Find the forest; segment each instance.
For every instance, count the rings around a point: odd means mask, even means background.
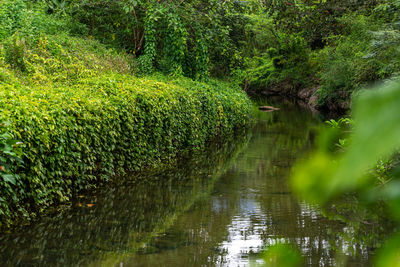
[[[345,246],[365,248],[370,266],[400,266],[400,235],[397,228],[400,218],[400,81],[400,0],[99,0],[0,0],[0,231],[12,234],[18,227],[36,222],[56,210],[74,206],[82,195],[92,196],[97,190],[123,182],[126,176],[137,176],[178,166],[183,158],[201,154],[213,146],[241,158],[226,147],[252,131],[252,139],[264,132],[261,128],[274,129],[282,134],[276,144],[291,151],[290,157],[280,150],[276,153],[288,158],[288,188],[301,201],[318,206],[322,217],[350,226],[353,233],[346,233]],[[303,251],[290,242],[277,242],[257,252],[267,266],[311,266]],[[160,210],[169,224],[150,222],[159,228],[148,231],[153,239],[160,229],[168,229],[176,215]],[[289,121],[277,110],[268,114],[259,114],[260,103],[277,106],[295,119]],[[178,214],[191,210],[189,206],[203,197],[196,186],[196,198],[191,199],[185,194]],[[350,256],[337,255],[326,266],[354,266]],[[309,112],[318,117],[319,123],[290,111],[294,102]],[[135,251],[140,250],[141,238],[136,238]],[[180,168],[174,176],[185,177]],[[222,156],[215,161],[219,164],[227,158]],[[276,121],[289,125],[281,129]],[[192,167],[201,173],[205,167]],[[158,183],[150,179],[151,189]],[[303,138],[294,143],[297,133]],[[297,156],[306,148],[305,156]],[[0,234],[0,255],[3,240]],[[207,157],[199,156],[203,162]]]

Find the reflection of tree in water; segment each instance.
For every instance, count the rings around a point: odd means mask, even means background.
[[[375,248],[382,246],[385,239],[392,234],[393,229],[397,226],[388,213],[386,203],[382,202],[371,204],[367,204],[359,199],[356,195],[348,194],[335,201],[335,203],[326,207],[322,211],[323,215],[332,220],[338,220],[344,223],[346,227],[343,231],[332,233],[334,236],[334,240],[339,240],[346,244],[345,249],[353,253],[361,253],[367,256],[374,253]],[[339,246],[338,241],[333,244],[337,247]]]
[[[140,253],[133,255],[124,262],[124,266],[212,266],[216,266],[223,261],[223,257],[225,253],[218,248],[218,244],[226,238],[226,231],[237,209],[236,203],[241,199],[237,193],[239,185],[226,174],[223,174],[216,182],[217,189],[213,189],[212,194],[197,199],[193,206],[184,213],[180,215],[171,227],[167,228],[164,235],[153,237],[149,243],[147,248],[140,251]]]
[[[310,266],[331,266],[337,263],[336,252],[352,244],[345,234],[352,230],[351,225],[328,219],[320,215],[318,208],[299,202],[293,197],[287,184],[290,168],[295,160],[302,156],[312,147],[316,129],[321,124],[318,120],[293,106],[282,106],[281,111],[273,113],[257,113],[257,123],[253,129],[252,138],[244,150],[235,147],[246,143],[242,141],[231,142],[230,146],[213,145],[214,149],[184,162],[175,169],[142,177],[144,181],[135,183],[130,182],[105,190],[94,197],[81,200],[81,206],[52,218],[42,220],[29,229],[24,229],[18,234],[5,237],[0,241],[0,265],[16,265],[19,261],[24,265],[114,265],[121,262],[126,266],[187,266],[244,265],[266,245],[273,244],[279,240],[284,240],[298,245]],[[362,241],[360,245],[354,246],[354,257],[349,257],[348,266],[364,266],[369,264],[369,252]],[[228,160],[236,157],[237,151],[242,151],[234,161]],[[218,179],[216,173],[223,173]],[[96,204],[90,208],[86,204]]]
[[[276,113],[258,113],[258,122],[253,131],[252,139],[247,147],[217,182],[211,196],[196,202],[191,209],[180,216],[172,227],[168,229],[165,236],[156,236],[150,243],[153,253],[145,253],[132,256],[125,262],[127,265],[152,266],[162,263],[162,266],[191,266],[248,265],[250,258],[258,258],[251,255],[259,253],[264,245],[273,244],[279,240],[293,243],[298,245],[310,266],[333,266],[337,262],[334,248],[347,244],[345,240],[338,238],[336,233],[345,231],[345,225],[321,216],[315,207],[299,202],[293,197],[287,184],[290,167],[296,158],[300,157],[313,145],[314,131],[321,123],[305,112],[289,106]],[[362,266],[368,263],[368,255],[364,255],[364,250],[357,250],[356,255],[352,260]]]
[[[343,229],[343,225],[324,219],[311,207],[300,203],[292,196],[286,183],[289,169],[295,159],[312,146],[314,128],[320,124],[307,114],[300,113],[298,109],[286,109],[281,113],[259,113],[258,122],[253,131],[252,139],[247,147],[221,178],[217,181],[212,197],[199,201],[187,212],[179,217],[175,224],[168,230],[166,236],[153,238],[151,244],[158,249],[156,254],[145,254],[132,256],[126,263],[130,265],[148,266],[168,262],[178,266],[193,266],[246,265],[253,253],[257,254],[265,244],[267,245],[283,239],[298,244],[311,265],[317,265],[324,262],[331,266],[335,256],[330,248],[329,241],[330,224],[337,230]],[[170,243],[174,249],[164,249],[165,243]],[[173,244],[181,244],[175,248]]]
[[[244,136],[240,136],[233,146],[231,141],[224,144],[216,143],[210,149],[179,163],[178,167],[158,173],[149,174],[139,178],[137,182],[129,181],[114,187],[107,188],[93,196],[84,198],[74,204],[75,208],[50,217],[44,218],[29,227],[23,227],[14,234],[0,238],[0,266],[14,266],[18,265],[27,266],[69,266],[107,264],[113,264],[126,254],[132,253],[144,247],[151,238],[161,233],[172,224],[178,215],[189,209],[193,202],[204,194],[209,194],[219,173],[228,166],[231,159],[238,153],[238,149],[246,144]]]
[[[262,214],[266,214],[268,217],[260,234],[266,245],[273,244],[278,240],[290,242],[298,246],[306,258],[307,264],[311,266],[332,266],[337,264],[337,253],[348,248],[354,245],[338,233],[343,233],[348,230],[347,226],[337,221],[333,221],[321,215],[317,208],[304,203],[300,203],[290,193],[290,189],[287,184],[287,179],[291,166],[296,158],[301,157],[303,153],[312,147],[314,139],[315,120],[308,116],[295,115],[298,111],[292,110],[280,117],[278,112],[273,119],[266,123],[266,129],[259,130],[267,132],[260,135],[260,140],[256,142],[252,141],[250,150],[265,147],[273,148],[273,152],[260,150],[256,153],[262,156],[256,161],[258,166],[256,170],[249,168],[248,177],[258,177],[252,182],[262,188],[263,192],[256,196],[262,207]],[[362,244],[355,244],[352,253],[355,257],[349,258],[348,264],[352,265],[365,266],[369,261],[369,256]],[[255,137],[258,133],[253,133]]]

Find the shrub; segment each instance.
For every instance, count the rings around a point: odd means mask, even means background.
[[[23,25],[23,21],[26,15],[27,9],[26,11],[26,6],[23,0],[4,0],[0,2],[0,41],[2,41],[6,38],[14,34],[18,28],[19,28]]]
[[[46,6],[42,3],[31,3],[27,1],[19,0],[5,0],[0,2],[0,43],[17,33],[27,38],[37,40],[42,34],[53,35],[64,33],[69,33],[77,35],[87,34],[88,31],[86,25],[80,23],[73,20],[70,16],[58,14],[46,14]]]
[[[53,85],[49,84],[26,87],[20,84],[0,84],[0,118],[10,120],[14,137],[24,143],[25,147],[23,157],[24,165],[18,165],[17,171],[19,186],[12,189],[6,200],[9,205],[3,212],[2,221],[33,211],[37,211],[51,204],[67,201],[76,191],[91,189],[115,176],[155,166],[172,158],[187,148],[197,149],[202,148],[209,139],[219,135],[232,134],[236,129],[248,126],[251,106],[245,94],[238,88],[231,88],[218,82],[209,85],[184,79],[157,81],[153,78],[140,79],[124,75],[110,74],[99,77],[84,78],[72,85]]]
[[[202,83],[180,78],[174,80],[161,75],[150,78],[139,79],[128,75],[134,72],[134,62],[131,55],[110,49],[91,38],[80,38],[69,36],[67,19],[45,14],[42,5],[33,4],[34,8],[27,11],[23,21],[29,22],[27,27],[19,26],[17,33],[8,34],[0,46],[0,121],[10,121],[6,137],[24,143],[23,164],[15,160],[5,175],[14,175],[15,179],[0,179],[0,226],[22,215],[29,218],[50,205],[67,201],[78,191],[91,189],[115,176],[157,166],[174,158],[177,154],[186,150],[203,148],[207,140],[217,136],[232,134],[236,129],[249,126],[250,102],[241,90],[219,82]],[[52,24],[46,25],[39,21],[52,20]],[[172,52],[165,57],[176,57]],[[60,27],[66,28],[57,32]]]
[[[10,126],[1,133],[0,142],[7,144],[6,148],[18,149],[9,140],[17,140],[23,143],[23,154],[19,155],[24,164],[15,159],[12,164],[3,160],[3,150],[0,166],[6,171],[0,182],[0,226],[22,215],[30,218],[48,206],[67,201],[78,191],[92,189],[116,176],[158,166],[167,162],[183,151],[203,148],[208,140],[217,136],[233,134],[237,129],[248,127],[251,110],[250,101],[240,89],[220,82],[201,83],[181,78],[172,79],[161,75],[142,79],[129,76],[134,70],[132,56],[108,48],[92,38],[79,38],[70,36],[73,29],[67,11],[77,5],[45,7],[43,3],[29,3],[29,8],[20,0],[14,7],[11,0],[0,1],[0,18],[7,17],[12,26],[0,33],[0,121],[10,121]],[[178,76],[185,74],[200,79],[206,78],[208,71],[207,43],[196,40],[206,33],[197,30],[188,32],[181,18],[168,8],[161,16],[161,22],[154,26],[159,27],[161,36],[168,37],[154,40],[154,49],[158,49],[157,53],[147,53],[150,68],[155,67]],[[14,10],[21,12],[21,16],[3,10]],[[162,25],[163,20],[172,23],[167,28]],[[151,38],[147,38],[147,48],[151,46]],[[107,1],[107,5],[114,6],[113,1]],[[103,1],[95,1],[95,6]],[[60,4],[65,1],[53,1]],[[174,37],[180,38],[176,43]]]
[[[245,32],[244,28],[248,21],[246,14],[261,8],[261,4],[255,1],[246,2],[242,1],[226,1],[210,0],[205,2],[191,1],[180,2],[116,0],[95,0],[91,1],[77,0],[67,8],[69,14],[88,28],[90,34],[103,43],[123,48],[138,57],[141,72],[148,74],[155,70],[174,75],[179,74],[195,79],[203,80],[207,78],[209,74],[219,77],[226,77],[243,64],[239,55],[247,46],[243,40]]]
[[[5,43],[5,61],[9,64],[14,68],[21,70],[19,71],[24,71],[26,70],[25,57],[25,42],[24,38],[18,38],[20,37],[16,34]]]
[[[374,9],[372,13],[372,14],[375,18],[383,20],[385,22],[390,22],[388,23],[395,22],[393,23],[398,22],[400,18],[399,14],[400,8],[400,1],[396,0],[382,0]]]
[[[13,139],[12,135],[8,132],[10,131],[8,123],[2,122],[0,125],[0,179],[1,177],[0,189],[2,193],[0,197],[0,217],[7,217],[11,216],[9,208],[10,203],[7,202],[8,199],[15,199],[16,196],[13,194],[16,187],[21,185],[19,181],[19,176],[15,174],[17,164],[22,164],[21,155],[22,157],[22,152],[20,143]],[[13,207],[16,207],[13,202]]]
[[[271,44],[269,49],[265,52],[248,60],[247,68],[245,71],[245,81],[250,87],[254,88],[261,89],[284,82],[288,83],[294,88],[300,88],[303,86],[307,85],[308,78],[311,73],[311,68],[309,58],[309,54],[310,52],[304,39],[300,36],[286,34],[282,32],[276,32],[275,39]]]
[[[97,41],[87,38],[87,39],[72,37],[64,33],[56,35],[48,35],[42,34],[36,38],[32,38],[28,36],[21,37],[22,34],[16,34],[5,42],[0,52],[0,64],[7,65],[16,69],[25,72],[26,83],[40,84],[49,83],[73,83],[83,77],[95,76],[105,72],[132,73],[135,71],[133,57],[122,52],[118,52],[112,49],[108,49]],[[10,71],[5,70],[0,76],[0,82],[10,76]]]
[[[330,101],[337,101],[343,93],[348,96],[353,91],[360,87],[367,86],[377,81],[389,78],[399,73],[400,69],[399,58],[400,60],[400,50],[398,49],[400,42],[400,32],[388,25],[382,25],[370,17],[349,15],[342,18],[346,31],[346,35],[337,38],[334,46],[325,49],[321,51],[319,56],[322,63],[322,70],[321,77],[322,87],[320,91],[319,102],[321,106]]]

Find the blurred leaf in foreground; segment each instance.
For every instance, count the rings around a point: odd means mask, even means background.
[[[314,203],[323,204],[344,193],[353,191],[370,184],[368,170],[372,167],[383,157],[389,156],[400,147],[400,83],[394,83],[375,90],[368,91],[360,95],[355,101],[353,109],[353,117],[356,123],[353,135],[347,150],[343,155],[339,155],[332,153],[323,147],[329,145],[323,140],[320,145],[320,149],[306,162],[301,162],[295,167],[292,182],[294,189],[304,198],[309,201]]]
[[[278,244],[268,248],[264,254],[265,266],[272,267],[293,267],[302,266],[303,261],[300,252],[294,247],[290,245],[286,244]]]
[[[333,151],[329,148],[332,144],[335,128],[326,132],[321,136],[317,151],[307,161],[297,163],[292,178],[292,187],[301,197],[310,202],[323,205],[345,194],[354,193],[360,198],[369,203],[385,203],[390,215],[390,221],[399,222],[400,218],[400,174],[398,170],[399,162],[391,165],[392,170],[389,178],[383,182],[379,178],[379,172],[373,171],[376,166],[380,166],[383,159],[392,159],[386,162],[394,162],[400,147],[400,83],[396,82],[373,90],[365,91],[355,98],[353,108],[354,130],[344,152]],[[377,266],[400,266],[400,234],[393,233],[393,237],[389,237],[382,248],[377,253],[376,261]],[[386,168],[381,166],[379,170],[386,174]]]
[[[376,266],[379,267],[400,267],[400,252],[399,248],[400,240],[400,236],[398,233],[397,235],[390,239],[381,250],[379,250],[377,259],[376,260]]]

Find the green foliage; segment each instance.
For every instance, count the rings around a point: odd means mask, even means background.
[[[207,34],[206,37],[209,43],[210,67],[211,74],[218,77],[226,77],[234,74],[239,69],[243,68],[244,63],[243,58],[243,51],[247,49],[247,44],[245,40],[246,32],[246,26],[249,22],[248,11],[255,4],[250,1],[246,2],[232,1],[227,1],[223,2],[219,1],[210,1],[211,6],[207,11],[209,14],[209,20],[205,26]]]
[[[56,35],[60,32],[94,38],[109,46],[126,51],[136,57],[139,72],[146,75],[158,71],[171,75],[181,75],[198,80],[205,80],[210,76],[228,78],[242,83],[246,90],[249,86],[253,91],[268,88],[277,93],[296,95],[299,90],[305,87],[320,87],[318,104],[321,109],[337,104],[342,109],[346,109],[353,91],[360,87],[399,75],[399,53],[398,0],[369,1],[365,0],[283,1],[233,1],[201,0],[187,1],[97,0],[43,0],[33,4],[18,0],[16,6],[10,1],[3,1],[4,11],[0,15],[5,23],[0,38],[9,38],[17,31],[25,38],[29,37],[39,39],[40,34]]]
[[[47,4],[49,12],[53,13],[56,12],[65,12],[67,7],[69,3],[67,0],[45,0],[43,1]]]
[[[80,0],[74,0],[67,7],[67,13],[75,20],[85,25],[88,30],[87,34],[97,39],[103,43],[116,47],[122,48],[133,54],[139,55],[143,53],[144,35],[144,30],[147,16],[146,12],[148,8],[151,11],[152,1],[113,0],[94,0],[90,1]]]
[[[389,27],[384,28],[371,17],[350,15],[345,17],[341,20],[348,34],[339,38],[334,42],[336,46],[328,47],[320,52],[320,62],[322,62],[322,71],[321,78],[322,87],[319,92],[320,93],[319,102],[321,106],[331,101],[337,101],[341,98],[348,98],[351,92],[363,86],[366,86],[376,81],[389,78],[398,74],[400,70],[400,50],[398,49],[400,42],[400,35],[399,31]]]
[[[16,33],[13,37],[8,40],[9,41],[5,43],[5,61],[13,67],[13,68],[18,69],[21,71],[25,71],[26,70],[25,57],[25,52],[26,48],[25,45],[25,41],[23,38],[19,38],[19,37]]]
[[[245,94],[235,86],[214,81],[203,83],[176,77],[183,74],[201,80],[206,79],[208,72],[208,47],[206,41],[195,39],[207,33],[196,29],[188,33],[186,24],[173,8],[155,4],[153,12],[147,12],[146,29],[146,46],[138,64],[143,72],[150,73],[158,69],[175,77],[157,76],[139,79],[129,75],[136,71],[135,62],[131,55],[108,48],[92,38],[71,37],[71,34],[85,28],[78,24],[72,27],[69,13],[79,7],[86,9],[100,7],[101,2],[88,2],[72,1],[62,9],[37,3],[20,6],[22,17],[10,17],[16,26],[2,35],[4,41],[0,45],[0,121],[9,121],[9,128],[1,132],[2,152],[1,164],[4,177],[0,184],[0,223],[4,225],[21,216],[31,218],[40,211],[53,204],[66,202],[78,191],[91,189],[115,176],[161,165],[173,159],[177,154],[187,150],[204,148],[207,141],[217,136],[228,135],[248,126],[252,107]],[[141,8],[128,1],[105,2],[105,7],[128,7],[124,12],[132,13],[135,7],[138,16]],[[19,153],[14,139],[23,142],[23,154]],[[23,162],[11,157],[4,157],[4,151],[20,157]],[[5,1],[0,4],[12,8],[11,2]],[[140,27],[134,32],[139,33]]]
[[[71,17],[65,16],[60,16],[56,14],[51,15],[46,13],[46,7],[41,3],[31,4],[27,6],[26,1],[21,0],[11,1],[8,0],[0,2],[0,42],[6,41],[14,35],[17,34],[26,38],[38,38],[42,34],[48,34],[52,35],[64,33],[84,34],[86,31],[85,26],[74,21]]]
[[[174,12],[173,7],[169,8],[161,5],[156,5],[147,11],[145,33],[146,43],[143,58],[139,58],[140,65],[142,73],[151,73],[157,62],[157,68],[165,73],[178,76],[183,74],[183,65],[185,58],[185,53],[187,37],[187,33],[176,11]]]
[[[69,14],[89,28],[89,33],[102,42],[123,48],[137,56],[141,72],[147,74],[155,70],[174,75],[181,74],[190,78],[203,80],[207,78],[210,71],[213,76],[227,76],[244,64],[240,53],[247,47],[243,40],[245,36],[245,26],[248,21],[246,13],[259,11],[260,4],[254,1],[247,2],[227,1],[223,2],[215,0],[203,1],[178,2],[121,0],[115,1],[89,1],[77,0],[70,7]]]
[[[0,58],[0,65],[11,67],[24,72],[25,83],[30,84],[62,83],[67,84],[71,84],[83,77],[93,77],[101,73],[108,72],[130,73],[134,72],[134,66],[131,56],[108,49],[94,40],[71,37],[65,34],[60,34],[55,36],[49,35],[43,35],[36,38],[21,38],[19,34],[9,39],[4,45],[4,59]],[[0,81],[12,78],[12,73],[5,68],[3,74],[5,78],[0,77]]]
[[[96,190],[96,194],[87,194],[77,202],[73,203],[74,209],[57,209],[56,214],[51,214],[49,219],[40,220],[28,227],[23,227],[24,231],[10,235],[4,235],[3,244],[7,240],[19,240],[18,245],[22,248],[16,257],[14,249],[5,248],[0,255],[2,265],[11,266],[27,264],[53,266],[112,266],[126,260],[126,256],[138,253],[153,253],[158,250],[152,241],[173,226],[182,215],[191,210],[194,204],[210,196],[214,190],[219,177],[225,172],[247,143],[249,136],[245,134],[234,136],[221,142],[213,142],[204,150],[196,152],[184,157],[183,164],[172,165],[158,170],[131,175],[120,181],[115,181],[109,186]],[[27,260],[26,253],[33,250],[40,252],[40,257],[33,256]],[[61,253],[55,258],[53,252],[57,247],[69,253]],[[148,260],[146,264],[156,265],[161,259]],[[191,221],[196,221],[204,216],[203,212],[196,217],[191,217]],[[216,239],[223,236],[224,232],[216,228],[214,232],[220,235]],[[103,204],[93,206],[89,203],[98,203],[101,195]],[[60,243],[60,237],[70,236]],[[187,229],[185,223],[181,229]],[[82,256],[82,250],[87,252]],[[16,234],[22,237],[17,239]]]
[[[151,74],[154,70],[153,66],[156,55],[156,36],[155,21],[158,19],[155,17],[156,13],[152,11],[154,10],[149,8],[148,13],[145,25],[145,37],[146,41],[144,49],[144,53],[138,60],[139,65],[139,69],[142,73],[147,74]]]
[[[263,258],[265,262],[263,266],[274,267],[279,267],[283,266],[288,267],[293,267],[302,266],[303,261],[300,253],[297,248],[287,244],[278,244],[268,248],[264,253]]]
[[[169,73],[173,75],[183,75],[182,66],[184,60],[186,43],[186,38],[187,34],[186,30],[183,26],[180,19],[177,15],[172,12],[169,12],[166,20],[167,28],[166,33],[163,44],[164,53],[164,57],[160,60],[160,64],[161,68],[164,72]]]
[[[386,1],[381,1],[374,9],[372,15],[376,18],[382,20],[387,23],[398,23],[400,18],[399,16],[400,6],[400,1],[398,0],[384,0]]]
[[[4,0],[0,2],[0,41],[4,40],[5,38],[14,34],[22,25],[27,12],[25,2],[22,0]]]
[[[183,71],[185,74],[185,76],[194,78],[196,80],[206,80],[209,76],[209,50],[205,36],[204,32],[199,30],[194,33],[194,40],[186,40],[194,42],[196,43],[192,45],[188,45],[186,50],[185,61],[183,65]]]
[[[17,180],[18,186],[7,201],[9,211],[1,217],[2,222],[6,221],[28,212],[40,210],[55,203],[68,201],[75,191],[91,189],[115,176],[159,165],[186,149],[202,149],[208,140],[216,136],[232,134],[238,129],[248,126],[251,110],[251,105],[245,94],[238,88],[234,88],[215,82],[211,84],[200,83],[185,79],[171,80],[160,77],[145,79],[138,79],[128,75],[105,74],[93,76],[89,75],[76,80],[73,84],[55,83],[33,83],[28,87],[21,84],[4,84],[0,86],[0,98],[1,118],[10,120],[13,135],[25,145],[23,159],[24,165],[19,165],[15,172],[20,176]]]
[[[269,15],[275,19],[278,28],[292,34],[301,32],[303,36],[312,49],[319,49],[325,47],[330,36],[338,35],[343,31],[342,26],[339,20],[344,14],[356,11],[360,14],[369,15],[379,1],[372,0],[331,0],[315,1],[309,0],[303,1],[291,0],[287,1],[265,0],[265,6]]]
[[[17,165],[22,165],[23,163],[21,159],[22,155],[21,144],[14,139],[10,133],[10,128],[8,123],[0,123],[0,187],[2,193],[0,197],[0,217],[9,217],[12,213],[10,203],[10,198],[17,201],[15,193],[16,187],[20,186],[19,180],[19,176],[15,174]]]
[[[264,1],[263,5],[265,9],[265,13],[253,13],[247,16],[248,20],[242,23],[245,25],[244,35],[239,35],[242,41],[246,46],[241,55],[246,63],[238,68],[242,69],[236,72],[245,89],[249,89],[253,92],[261,91],[270,94],[292,95],[296,96],[300,89],[307,87],[319,88],[317,105],[319,109],[336,109],[340,111],[348,109],[352,93],[359,88],[370,85],[376,82],[398,76],[400,71],[398,12],[400,6],[397,0],[371,1],[362,0],[350,1],[327,0],[323,1]]]
[[[354,123],[355,122],[351,119],[347,118],[341,118],[337,120],[332,119],[325,122],[331,127],[337,129],[342,129],[344,127],[348,127],[353,125]]]
[[[283,82],[289,83],[291,87],[295,89],[306,85],[311,71],[308,55],[309,53],[305,40],[299,36],[286,34],[282,32],[275,32],[274,37],[271,41],[270,48],[259,56],[255,56],[248,60],[248,66],[245,72],[245,79],[246,87],[261,89],[276,85]]]
[[[331,151],[332,134],[326,134],[324,138],[321,138],[319,148],[308,162],[299,163],[295,170],[293,178],[293,187],[303,197],[313,203],[325,204],[346,194],[355,193],[368,205],[376,205],[384,201],[384,206],[389,215],[390,219],[398,223],[400,217],[399,202],[400,197],[399,182],[400,177],[396,165],[385,159],[391,158],[400,146],[400,122],[398,101],[400,97],[400,83],[392,83],[378,89],[362,93],[354,103],[354,118],[355,124],[349,144],[344,153],[336,153]],[[383,247],[378,255],[377,262],[378,266],[385,266],[396,258],[398,259],[398,238],[396,234],[393,239],[389,240],[387,245]],[[391,169],[387,169],[387,165],[392,165]]]
[[[332,128],[337,131],[336,134],[337,141],[335,144],[336,147],[342,151],[346,149],[349,144],[348,135],[352,132],[354,124],[354,120],[353,120],[349,118],[341,118],[337,120],[332,119],[328,121],[326,121],[326,124],[330,126]]]

